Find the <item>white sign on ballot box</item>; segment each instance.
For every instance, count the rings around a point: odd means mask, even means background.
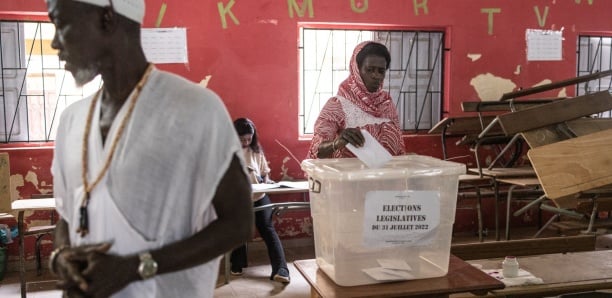
[[[440,193],[435,191],[371,191],[366,194],[364,212],[363,242],[365,247],[378,247],[406,245],[412,246],[419,245],[426,245],[432,242],[440,221]]]

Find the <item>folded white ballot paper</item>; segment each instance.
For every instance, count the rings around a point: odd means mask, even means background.
[[[349,143],[346,146],[355,156],[370,168],[377,168],[381,167],[386,163],[392,159],[392,155],[368,132],[362,129],[361,132],[365,139],[364,146],[358,148]]]
[[[365,268],[361,270],[372,278],[379,281],[404,280],[410,279],[414,279],[416,277],[409,271],[413,271],[411,267],[405,260],[397,259],[377,259],[377,261],[380,266],[381,267]]]

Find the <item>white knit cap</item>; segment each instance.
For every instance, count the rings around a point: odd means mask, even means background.
[[[115,12],[124,16],[140,24],[142,24],[145,12],[145,0],[74,0],[75,1],[83,2],[89,4],[103,7],[110,6],[112,1],[112,6]]]

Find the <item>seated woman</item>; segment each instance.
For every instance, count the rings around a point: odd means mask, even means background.
[[[246,165],[249,172],[249,176],[252,184],[265,183],[274,183],[269,177],[270,168],[269,167],[262,149],[258,141],[258,136],[256,128],[254,124],[251,120],[244,118],[239,118],[234,121],[234,125],[240,139],[242,146]],[[282,245],[272,222],[272,209],[266,209],[255,213],[255,224],[258,231],[266,245],[272,268],[270,279],[276,281],[286,284],[290,282],[290,277]],[[247,256],[246,245],[242,245],[233,251],[230,258],[232,275],[241,275],[243,267],[247,267]],[[271,203],[269,196],[266,194],[258,194],[253,195],[254,207],[266,205]]]
[[[393,155],[401,155],[405,153],[397,110],[389,94],[382,87],[387,70],[390,64],[390,53],[383,44],[367,41],[357,45],[351,58],[350,65],[349,77],[340,84],[337,95],[329,99],[321,111],[315,123],[314,134],[308,154],[308,158],[328,158],[355,157],[345,146],[349,143],[357,147],[362,147],[365,141],[360,129],[365,129]]]

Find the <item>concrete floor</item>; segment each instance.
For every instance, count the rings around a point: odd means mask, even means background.
[[[219,278],[215,292],[215,297],[221,298],[226,297],[280,297],[305,298],[310,297],[310,287],[305,280],[293,266],[293,260],[314,258],[314,247],[311,239],[291,239],[283,242],[291,276],[291,283],[285,286],[269,279],[271,269],[268,263],[268,259],[264,244],[260,241],[249,243],[249,267],[245,268],[243,276],[232,276],[228,285],[224,283],[223,268],[220,268]],[[27,271],[28,287],[28,298],[40,298],[61,297],[61,292],[54,290],[53,276],[46,272],[41,276],[36,276],[35,271]],[[0,283],[0,297],[7,298],[15,298],[20,297],[18,272],[8,272]],[[453,243],[478,242],[477,236],[471,233],[453,236]],[[531,237],[536,229],[527,228],[513,231],[513,239],[517,239]],[[598,247],[612,249],[612,233],[598,238]],[[488,235],[484,241],[493,241],[493,235]],[[542,236],[554,236],[556,233],[550,232]]]

